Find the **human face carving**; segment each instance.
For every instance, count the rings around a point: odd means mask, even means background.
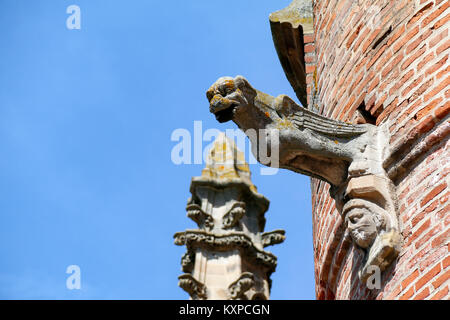
[[[374,214],[368,208],[364,207],[357,207],[355,206],[348,210],[345,217],[345,222],[347,227],[354,242],[360,247],[366,249],[372,244],[376,237],[378,233],[377,224],[374,218]]]

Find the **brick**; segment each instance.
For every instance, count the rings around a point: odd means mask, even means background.
[[[363,92],[363,88],[365,88],[369,81],[373,79],[373,76],[376,74],[372,71],[370,71],[364,78],[363,76],[363,80],[359,86],[355,89],[355,93],[358,94],[362,93]],[[358,102],[358,106],[361,104],[364,99],[364,95],[360,95],[360,98],[356,101]]]
[[[434,82],[434,80],[435,79],[431,78],[421,85],[420,86],[419,88],[414,91],[410,98],[411,99],[413,100],[419,97],[420,96],[432,86]]]
[[[383,120],[394,110],[397,105],[398,101],[398,98],[395,98],[389,105],[385,107],[381,114],[378,116],[376,124],[377,125]]]
[[[346,44],[347,49],[350,48],[350,47],[353,42],[357,37],[358,36],[361,29],[362,28],[362,24],[360,24],[352,34],[349,38]]]
[[[448,242],[450,237],[449,230],[445,231],[443,231],[445,232],[434,239],[433,240],[431,244],[432,248],[435,248],[439,247],[447,242]]]
[[[429,209],[433,210],[437,207],[438,203],[438,201],[433,202],[430,206],[429,206],[424,210],[423,210],[418,214],[411,220],[411,224],[412,228],[416,227],[422,220],[427,214]]]
[[[432,283],[433,287],[437,289],[438,288],[445,282],[449,279],[450,279],[450,269],[449,269],[441,275],[435,280]]]
[[[390,38],[388,40],[386,44],[387,46],[391,46],[399,37],[405,33],[406,26],[403,24],[399,27],[398,27],[396,32],[392,34]]]
[[[443,269],[446,269],[450,264],[450,256],[448,256],[443,260],[442,265],[443,263]]]
[[[446,42],[439,46],[436,50],[436,54],[438,55],[442,53],[443,51],[447,50],[450,46],[450,40],[447,40]]]
[[[446,103],[440,107],[436,110],[435,111],[435,117],[439,120],[444,119],[448,114],[450,110],[450,104],[448,103]]]
[[[422,21],[421,26],[423,28],[427,27],[428,25],[429,24],[438,17],[449,7],[450,3],[450,2],[446,1],[445,1],[443,5],[436,10],[432,12]]]
[[[315,69],[315,65],[306,65],[306,70],[305,70],[307,74],[313,73]]]
[[[443,101],[443,98],[438,98],[434,100],[428,103],[429,104],[422,109],[418,111],[416,115],[416,119],[419,120],[423,118],[425,116],[431,113],[431,111],[435,109],[438,104]]]
[[[440,263],[435,266],[429,271],[425,274],[416,282],[415,286],[415,290],[418,291],[424,286],[428,283],[437,275],[438,275],[441,270],[441,266]]]
[[[421,59],[417,66],[417,71],[419,71],[427,64],[432,60],[436,57],[435,56],[434,52],[432,52],[430,53]]]
[[[367,40],[363,43],[362,47],[362,51],[365,52],[366,52],[367,49],[377,37],[381,32],[383,30],[380,28],[378,28],[374,30],[367,36],[367,34],[364,38]]]
[[[412,285],[412,287],[401,296],[400,296],[399,300],[407,300],[411,298],[413,296],[414,292],[414,288]]]
[[[426,288],[423,290],[415,296],[413,300],[423,300],[427,297],[428,297],[430,293],[429,288]]]
[[[418,252],[414,251],[415,253],[411,259],[409,259],[409,262],[407,266],[409,268],[416,268],[419,262],[420,261],[428,254],[429,250],[428,248],[424,248],[419,251]],[[414,247],[413,249],[415,250]]]
[[[447,193],[442,196],[441,196],[439,200],[440,204],[444,204],[447,203],[448,200],[450,195],[450,192],[447,192]]]
[[[433,4],[434,3],[430,2],[423,7],[418,10],[411,18],[408,22],[406,26],[411,27],[411,25],[415,23],[419,20],[426,14],[427,14],[430,9],[432,8]]]
[[[305,63],[314,63],[315,61],[315,57],[312,55],[306,55],[305,58]]]
[[[388,94],[384,94],[383,96],[376,101],[374,105],[370,110],[371,115],[376,116],[378,122],[378,119],[383,110],[383,107],[384,103],[388,96]]]
[[[449,291],[449,289],[447,285],[446,287],[441,290],[433,296],[430,300],[441,300],[446,297]]]
[[[310,43],[314,42],[314,35],[312,34],[304,34],[303,39],[305,44],[306,43]]]
[[[423,75],[422,75],[417,78],[408,86],[402,91],[401,95],[404,97],[414,88],[420,84],[420,83],[423,79]]]
[[[445,246],[437,249],[432,250],[430,243],[428,243],[425,247],[428,251],[426,255],[422,257],[423,259],[415,266],[419,268],[419,272],[423,273],[424,271],[432,265],[436,264],[436,261],[440,261],[447,254]]]
[[[432,38],[429,42],[429,48],[431,48],[433,47],[448,36],[448,29],[445,29],[445,30],[441,32],[436,36]]]
[[[422,235],[424,231],[426,231],[431,225],[431,218],[430,218],[426,221],[414,232],[412,234],[408,240],[407,245],[408,245],[418,238],[418,237]]]
[[[309,53],[314,52],[314,48],[315,48],[314,44],[306,44],[304,47],[304,51],[305,53]]]
[[[366,38],[364,35],[366,35],[369,31],[367,27],[363,26],[360,32],[361,36],[357,37],[355,42],[354,43],[352,50],[354,52],[356,52],[358,49],[360,45]]]
[[[409,70],[404,76],[393,85],[389,92],[391,94],[389,95],[394,95],[398,89],[399,89],[414,76],[414,70]]]
[[[427,29],[427,30],[419,35],[418,38],[413,41],[408,45],[407,46],[405,50],[405,54],[409,54],[418,47],[420,43],[424,42],[424,40],[428,38],[432,33],[432,31],[431,29]]]
[[[426,45],[424,44],[418,51],[408,57],[403,63],[401,67],[404,70],[413,62],[419,59],[419,57],[423,55],[426,51]]]
[[[385,299],[388,300],[392,300],[398,297],[402,289],[401,290],[401,286],[398,286],[392,290],[389,294],[390,295],[387,295]]]
[[[401,53],[397,55],[381,72],[381,77],[386,78],[387,74],[392,71],[392,69],[398,65],[403,58],[403,54]]]
[[[401,286],[402,290],[406,289],[419,275],[419,272],[417,268],[413,273],[409,275],[406,279],[402,281]]]
[[[420,204],[421,208],[422,207],[437,195],[444,190],[447,186],[447,184],[445,182],[437,186],[424,197]]]
[[[446,25],[450,20],[450,14],[447,15],[443,18],[439,20],[433,25],[432,29],[437,29],[444,25]]]
[[[394,43],[393,48],[394,53],[395,53],[400,50],[400,48],[404,47],[405,44],[410,40],[417,34],[419,33],[419,28],[417,25],[414,29],[410,30],[407,34],[400,38],[399,39],[398,41]]]
[[[437,225],[434,227],[418,240],[415,244],[415,248],[417,249],[419,248],[426,243],[429,239],[435,235],[440,231],[441,227],[440,225]]]
[[[428,76],[432,74],[436,71],[440,69],[441,67],[445,65],[448,59],[448,56],[444,56],[443,58],[434,64],[429,68],[426,70],[425,75]]]

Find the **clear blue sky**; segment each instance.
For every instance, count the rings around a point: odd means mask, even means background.
[[[186,248],[173,245],[173,233],[196,226],[186,216],[185,208],[191,176],[199,176],[203,165],[174,165],[171,160],[171,151],[176,143],[169,140],[174,129],[185,128],[192,132],[195,119],[203,121],[203,128],[235,128],[234,123],[219,124],[209,112],[205,91],[220,76],[242,74],[257,88],[273,95],[284,93],[296,98],[280,66],[272,41],[268,14],[289,5],[290,0],[192,0],[188,1],[118,0],[2,0],[0,4],[0,179],[0,299],[187,299],[187,294],[177,286],[177,277],[181,274],[180,259]],[[258,163],[251,166],[254,184],[271,202],[265,230],[284,228],[288,234],[285,243],[269,248],[279,258],[277,270],[273,275],[272,299],[314,299],[314,285],[310,186],[308,177],[283,170],[273,176],[260,176]],[[66,290],[66,267],[73,264],[81,267],[81,290]],[[68,30],[66,7],[76,3],[81,9],[81,30]]]

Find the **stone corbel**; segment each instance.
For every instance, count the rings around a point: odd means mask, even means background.
[[[275,230],[270,232],[266,232],[261,235],[263,247],[265,247],[282,243],[285,239],[285,231],[283,230]]]
[[[387,176],[382,166],[383,153],[388,144],[387,134],[383,129],[370,124],[354,124],[333,120],[301,107],[285,95],[274,97],[254,89],[245,78],[239,76],[235,78],[226,77],[220,78],[207,92],[207,97],[210,103],[210,110],[220,122],[232,120],[246,133],[252,144],[252,151],[256,159],[266,165],[284,168],[326,181],[331,185],[330,194],[336,201],[336,207],[343,217],[355,244],[366,251],[366,262],[360,274],[362,280],[366,279],[368,266],[373,265],[378,266],[382,270],[392,263],[398,254],[401,241],[396,210],[396,197],[392,182]],[[271,150],[270,163],[262,162],[261,147],[265,150]]]
[[[188,203],[187,208],[186,206],[187,216],[195,222],[196,222],[199,227],[203,227],[204,226],[206,230],[212,230],[214,226],[214,222],[212,216],[204,212],[198,204],[192,203]]]
[[[200,282],[194,278],[191,274],[184,274],[180,276],[179,277],[179,286],[184,290],[190,295],[192,299],[197,300],[203,300],[207,299],[207,296],[206,289],[205,285]]]
[[[255,284],[254,277],[252,273],[248,272],[243,272],[240,277],[229,286],[228,290],[230,299],[235,300],[248,300],[248,297],[245,296],[245,293],[252,288]]]
[[[223,228],[225,229],[229,229],[235,226],[245,214],[245,210],[246,206],[245,202],[234,202],[230,210],[223,216]]]
[[[400,252],[402,239],[399,232],[399,223],[397,218],[395,202],[395,191],[392,181],[387,178],[374,175],[368,175],[364,176],[351,178],[347,184],[344,196],[346,200],[341,212],[347,228],[355,244],[366,251],[364,264],[359,272],[359,276],[362,281],[366,281],[373,271],[370,267],[373,266],[378,267],[382,272],[393,262]]]

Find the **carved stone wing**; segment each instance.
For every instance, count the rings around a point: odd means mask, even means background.
[[[366,127],[361,125],[355,125],[326,118],[306,109],[302,108],[295,111],[292,117],[292,121],[301,131],[305,128],[333,137],[350,137],[360,135],[368,131],[367,130]]]

